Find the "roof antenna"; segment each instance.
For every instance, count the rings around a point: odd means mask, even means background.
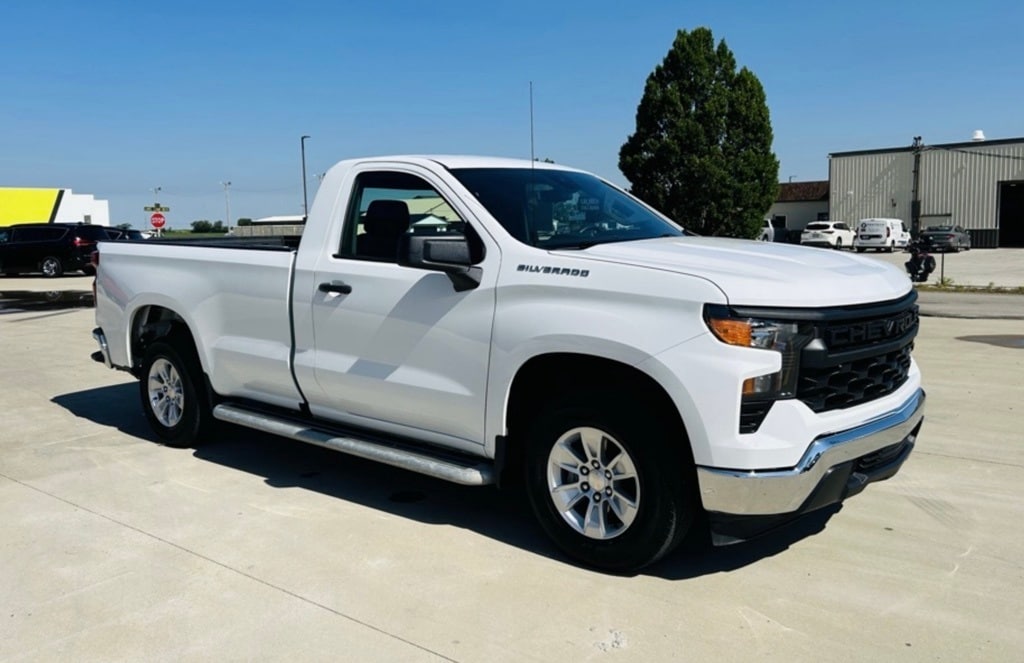
[[[530,146],[531,150],[530,155],[531,163],[535,162],[534,149],[534,127],[533,104],[533,84],[531,80],[529,83],[529,101],[530,123]]]

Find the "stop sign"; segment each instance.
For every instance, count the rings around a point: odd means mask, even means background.
[[[154,228],[159,229],[163,227],[166,221],[165,216],[161,213],[157,212],[152,214],[150,218],[150,223]]]

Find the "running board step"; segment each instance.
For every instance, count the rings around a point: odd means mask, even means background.
[[[414,450],[401,446],[316,428],[302,422],[230,404],[218,404],[213,411],[214,417],[219,420],[326,448],[464,485],[486,485],[495,483],[494,468],[490,463],[469,458],[463,459],[430,454],[429,449],[418,448]]]

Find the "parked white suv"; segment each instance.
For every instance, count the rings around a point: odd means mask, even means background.
[[[839,249],[853,246],[855,232],[844,223],[831,221],[816,221],[808,224],[801,234],[801,245],[828,247]]]

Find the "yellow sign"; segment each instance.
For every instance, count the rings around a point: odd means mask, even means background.
[[[62,189],[42,188],[0,188],[0,226],[17,223],[32,222],[48,222],[54,219],[57,207],[62,193]]]

